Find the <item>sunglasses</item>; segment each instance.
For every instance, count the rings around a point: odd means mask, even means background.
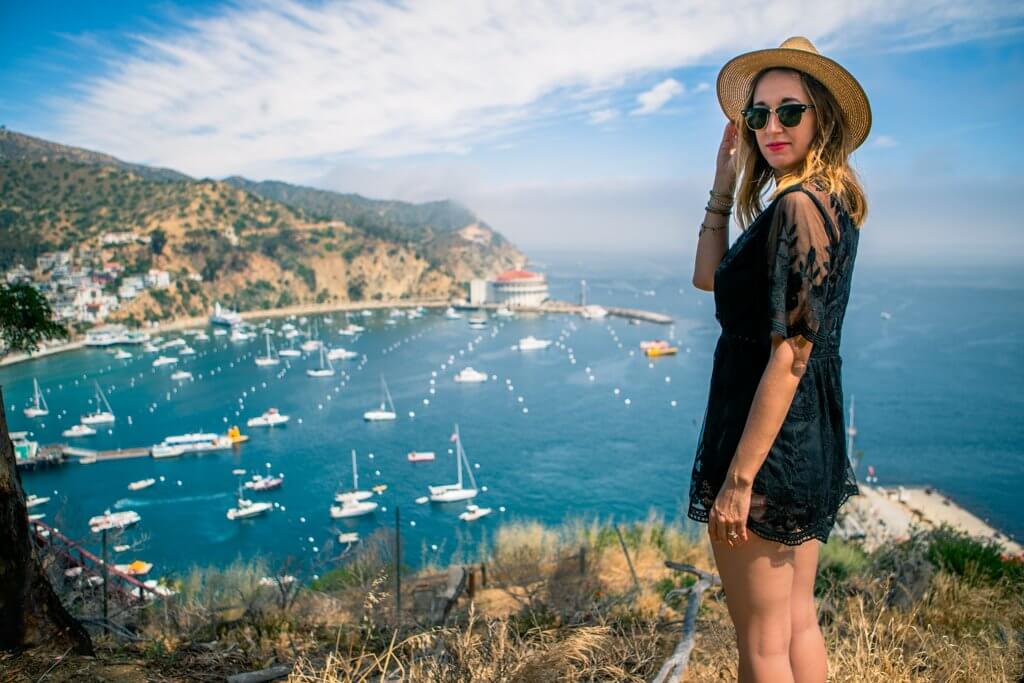
[[[768,122],[771,112],[775,112],[781,125],[787,128],[795,127],[800,124],[804,111],[814,108],[814,105],[791,103],[782,105],[773,110],[769,108],[760,106],[745,109],[740,112],[745,119],[747,127],[753,130],[759,130],[765,128]]]

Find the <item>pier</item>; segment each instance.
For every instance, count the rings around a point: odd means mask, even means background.
[[[585,316],[587,307],[569,302],[549,299],[539,306],[517,306],[508,308],[515,313],[554,314],[567,314]],[[672,324],[674,320],[670,316],[646,310],[600,306],[606,311],[607,315],[664,325]],[[493,303],[471,304],[462,303],[452,305],[459,310],[487,310],[492,312],[504,307],[506,304]]]
[[[58,449],[64,458],[95,458],[97,462],[103,460],[115,460],[144,457],[150,457],[150,447],[140,447],[99,451],[69,446],[64,444],[45,447],[52,449]]]

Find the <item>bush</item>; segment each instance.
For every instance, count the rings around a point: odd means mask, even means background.
[[[1006,579],[1015,584],[1024,584],[1024,564],[1016,561],[1003,560],[1001,547],[995,542],[973,538],[948,526],[943,526],[927,533],[928,550],[927,557],[936,567],[966,579],[986,583],[993,583]]]

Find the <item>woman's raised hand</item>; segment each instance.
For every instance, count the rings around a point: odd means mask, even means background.
[[[736,125],[731,121],[726,124],[718,152],[715,182],[716,191],[732,194],[736,180],[735,156],[738,134]]]

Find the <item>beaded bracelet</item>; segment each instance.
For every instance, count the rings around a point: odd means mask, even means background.
[[[705,208],[706,212],[712,213],[724,216],[731,216],[731,205],[727,206],[713,206],[710,201]]]
[[[701,228],[698,234],[698,239],[706,232],[717,232],[726,228],[728,224],[720,226],[708,226],[702,222],[701,224]]]

